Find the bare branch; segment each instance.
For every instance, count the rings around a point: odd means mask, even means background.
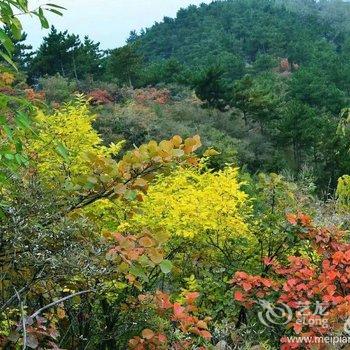
[[[27,341],[26,324],[26,320],[24,310],[24,305],[21,299],[20,295],[16,289],[14,287],[16,295],[18,300],[19,300],[21,313],[21,317],[23,332],[23,350],[26,350],[27,346]]]
[[[7,307],[17,298],[18,300],[18,295],[19,295],[26,291],[34,281],[36,281],[41,275],[45,268],[45,264],[44,266],[41,270],[34,274],[33,278],[29,281],[28,281],[26,285],[24,286],[18,291],[17,292],[15,288],[15,294],[10,297],[4,304],[0,306],[0,311],[4,310]],[[0,256],[1,258],[1,254]]]
[[[54,306],[72,298],[79,295],[90,293],[96,291],[92,289],[88,290],[82,291],[75,293],[74,293],[58,300],[47,305],[39,309],[30,316],[30,318],[34,318],[44,311]]]

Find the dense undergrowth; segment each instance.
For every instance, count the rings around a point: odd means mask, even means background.
[[[342,19],[348,8],[343,2],[253,1],[219,1],[180,11],[176,20],[168,19],[139,35],[133,34],[127,46],[101,57],[97,45],[88,39],[76,46],[74,67],[66,44],[79,38],[53,30],[33,59],[23,55],[23,48],[13,56],[21,69],[17,73],[9,63],[0,65],[0,346],[4,349],[158,350],[213,349],[346,349],[346,342],[329,345],[315,342],[317,337],[348,337],[350,290],[350,182],[348,86],[348,25]],[[63,54],[52,64],[47,53],[50,49]],[[311,337],[311,343],[297,343],[295,336]],[[168,43],[173,43],[172,56],[168,51]]]

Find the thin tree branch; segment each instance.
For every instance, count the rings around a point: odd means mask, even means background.
[[[74,293],[58,300],[51,303],[39,309],[30,316],[30,318],[34,318],[41,314],[44,311],[54,306],[72,298],[80,295],[90,293],[95,291],[92,289],[89,290],[82,291],[75,293]]]
[[[17,299],[21,300],[17,297],[27,289],[27,285],[23,287],[18,291],[15,289],[15,294],[10,297],[0,308],[1,312],[3,310],[14,301],[14,299],[18,298]]]
[[[13,295],[0,307],[0,311],[2,311],[13,302],[16,297],[18,300],[18,295],[22,294],[25,291],[29,288],[31,284],[41,277],[41,275],[43,272],[45,268],[45,264],[42,269],[35,273],[33,277],[30,281],[28,281],[26,285],[22,287],[19,291],[16,291],[14,295]],[[1,258],[1,254],[0,256]]]
[[[23,345],[22,349],[25,350],[26,350],[27,346],[27,340],[26,325],[26,321],[24,311],[24,306],[22,301],[20,295],[16,289],[17,288],[13,288],[15,289],[16,296],[18,299],[20,304],[21,316],[22,325],[23,331]]]

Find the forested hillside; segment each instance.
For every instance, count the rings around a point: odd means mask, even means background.
[[[147,61],[154,61],[162,59],[176,58],[181,62],[191,66],[195,65],[206,66],[213,64],[220,64],[224,65],[230,62],[243,65],[252,64],[262,55],[267,55],[266,59],[275,59],[279,57],[284,57],[295,63],[302,64],[309,63],[313,55],[317,53],[320,44],[331,49],[338,50],[344,47],[349,23],[350,5],[341,2],[327,1],[319,3],[315,1],[271,1],[267,0],[259,1],[254,0],[244,1],[229,0],[227,1],[216,1],[208,5],[194,6],[180,10],[175,19],[167,18],[142,32],[138,36],[135,32],[129,37],[129,42],[141,41],[140,50]]]
[[[290,171],[293,176],[298,176],[303,171],[308,173],[324,196],[332,195],[339,177],[348,171],[347,141],[337,132],[341,111],[348,106],[350,87],[350,64],[348,59],[350,47],[349,22],[350,4],[342,1],[245,1],[231,0],[214,2],[208,5],[194,6],[179,10],[176,18],[164,18],[164,21],[138,33],[132,32],[126,46],[105,52],[100,51],[98,44],[86,37],[82,40],[74,34],[62,33],[53,28],[31,60],[22,63],[27,69],[30,83],[40,83],[41,76],[58,74],[78,85],[80,90],[88,93],[103,85],[127,86],[139,88],[150,86],[166,87],[174,92],[177,101],[189,91],[194,90],[196,95],[210,111],[199,127],[194,112],[193,120],[186,118],[180,123],[187,135],[204,128],[210,144],[215,144],[224,155],[227,145],[230,149],[228,157],[223,156],[219,167],[228,162],[236,162],[252,171]],[[177,132],[170,112],[167,124],[168,136]],[[194,109],[193,104],[182,98],[186,110]],[[115,88],[111,95],[122,95]],[[213,110],[217,110],[218,116],[212,117]],[[148,124],[147,129],[158,128]],[[154,137],[161,135],[153,132]],[[232,158],[234,152],[238,157]]]
[[[104,51],[94,39],[74,34],[74,28],[61,32],[49,24],[46,14],[64,15],[66,10],[53,3],[31,10],[27,0],[0,0],[0,157],[0,348],[6,350],[30,349],[51,350],[334,350],[349,349],[350,339],[350,3],[339,0],[224,0],[178,10],[176,18],[167,18],[149,28],[131,32],[125,46]],[[22,30],[21,17],[30,15],[49,31],[39,48],[34,51]]]

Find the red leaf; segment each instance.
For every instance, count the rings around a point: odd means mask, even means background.
[[[293,328],[296,334],[299,334],[302,330],[302,324],[300,323],[295,323],[293,326]]]
[[[247,282],[243,282],[242,284],[243,288],[245,291],[250,291],[248,290],[252,289],[252,285],[251,284]]]
[[[173,308],[174,318],[179,319],[180,319],[184,316],[184,312],[185,308],[183,307],[178,303],[174,303]]]
[[[266,279],[262,279],[262,282],[265,287],[271,287],[272,283],[270,280]]]
[[[299,217],[299,219],[303,226],[309,226],[311,224],[311,220],[310,216],[309,216],[305,214],[300,214]]]
[[[342,261],[340,260],[342,260],[344,256],[343,252],[339,251],[337,252],[332,255],[332,259],[336,262],[338,263]]]
[[[200,333],[202,337],[208,340],[210,340],[212,337],[211,333],[205,330],[202,330]]]
[[[167,339],[166,335],[162,334],[160,334],[159,333],[158,338],[161,343],[166,343]]]
[[[173,307],[173,305],[170,301],[170,298],[167,294],[160,291],[157,291],[156,295],[157,299],[158,305],[161,309],[168,309]]]
[[[245,299],[244,295],[239,291],[236,291],[234,294],[234,298],[236,301],[243,302]]]
[[[187,293],[185,297],[186,297],[186,300],[188,304],[190,304],[194,303],[195,300],[199,297],[199,293],[197,292],[191,292]]]
[[[290,224],[295,225],[297,224],[297,216],[294,214],[289,213],[289,214],[286,215],[287,220]]]

